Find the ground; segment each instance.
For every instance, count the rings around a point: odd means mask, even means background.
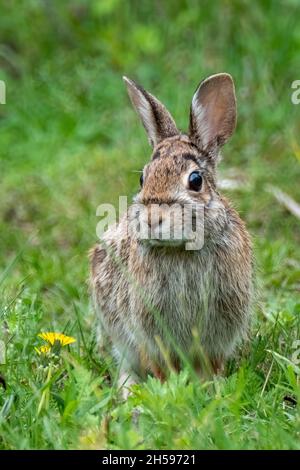
[[[118,0],[82,2],[22,2],[4,2],[0,22],[0,79],[7,83],[6,105],[0,105],[1,178],[0,193],[0,315],[1,319],[0,448],[13,449],[117,448],[278,449],[299,448],[300,417],[299,410],[299,361],[296,341],[300,339],[300,221],[276,201],[269,187],[278,187],[300,203],[300,154],[299,123],[300,107],[291,103],[292,82],[300,78],[299,65],[300,27],[298,2],[241,1],[225,2],[194,1],[169,3],[133,1],[129,8]],[[121,400],[116,385],[117,367],[110,358],[99,355],[96,345],[96,327],[88,295],[88,250],[96,241],[96,207],[103,202],[117,203],[119,195],[133,196],[139,185],[139,173],[151,153],[146,137],[129,103],[121,77],[125,74],[139,81],[166,104],[182,128],[186,127],[191,97],[198,82],[210,74],[223,71],[231,73],[236,83],[239,116],[236,134],[225,148],[219,169],[220,177],[242,181],[235,190],[229,188],[225,192],[246,222],[254,242],[258,293],[250,339],[227,366],[226,374],[202,385],[187,368],[162,385],[152,378],[137,387],[127,402]],[[52,364],[35,350],[44,343],[37,335],[42,331],[57,331],[74,337],[76,342],[63,348],[58,359]],[[139,421],[132,420],[132,410],[139,410]]]

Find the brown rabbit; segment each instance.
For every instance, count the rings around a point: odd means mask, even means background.
[[[238,343],[246,336],[251,312],[251,303],[253,290],[251,242],[243,221],[225,198],[218,193],[216,185],[216,169],[220,148],[233,133],[236,123],[236,101],[233,81],[230,75],[222,73],[210,77],[200,83],[193,97],[190,112],[189,132],[185,134],[180,132],[170,114],[158,100],[133,81],[124,77],[130,98],[147,132],[153,151],[150,161],[145,167],[141,179],[141,188],[129,210],[124,214],[118,224],[110,227],[104,235],[101,243],[95,246],[91,253],[91,283],[94,302],[101,326],[101,345],[109,344],[120,365],[120,385],[126,383],[126,387],[151,373],[163,381],[170,367],[179,371],[183,358],[188,358],[198,369],[201,364],[200,357],[203,352],[214,372],[221,370],[225,361],[234,351]],[[186,249],[187,238],[177,239],[173,236],[164,237],[167,214],[166,206],[172,205],[202,208],[203,219],[198,229],[203,232],[204,242],[200,249]],[[140,225],[148,227],[151,233],[148,239],[141,239],[134,230],[127,230],[138,218]],[[150,215],[150,209],[154,203],[160,212],[154,222]],[[172,228],[184,223],[182,217],[174,217],[171,224]]]

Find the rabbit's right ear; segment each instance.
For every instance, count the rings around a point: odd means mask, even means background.
[[[123,79],[126,85],[130,99],[140,117],[147,132],[149,141],[152,146],[153,147],[166,138],[180,134],[171,115],[162,103],[136,83],[124,76]]]

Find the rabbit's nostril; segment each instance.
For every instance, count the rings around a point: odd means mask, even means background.
[[[144,220],[148,227],[152,230],[161,230],[162,227],[164,222],[165,217],[162,211],[152,209],[150,210],[149,210]]]
[[[147,222],[149,228],[156,227],[161,227],[163,223],[163,217],[159,217],[159,219],[154,220],[148,219]]]

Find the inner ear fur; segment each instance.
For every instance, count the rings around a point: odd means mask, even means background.
[[[200,83],[193,97],[190,112],[189,136],[196,145],[203,150],[208,150],[213,147],[218,147],[223,145],[228,140],[235,130],[236,124],[236,100],[234,84],[231,76],[225,73],[221,73],[209,77]]]

